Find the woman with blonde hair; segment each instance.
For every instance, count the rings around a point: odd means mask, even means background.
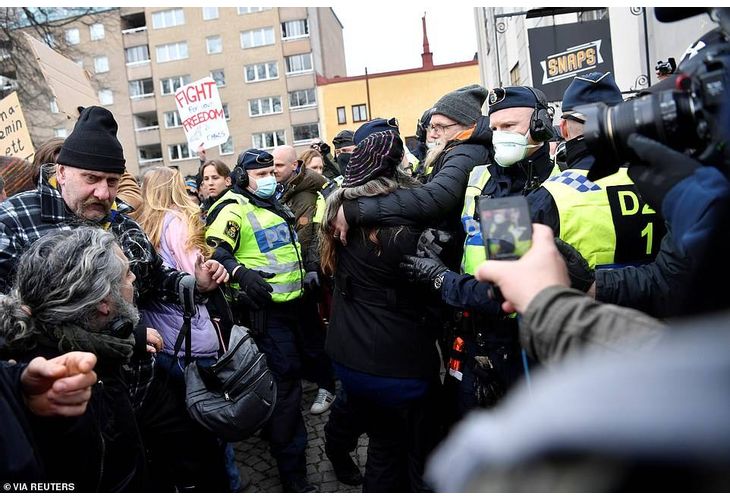
[[[324,160],[322,154],[318,151],[314,149],[308,149],[299,155],[299,159],[302,161],[305,168],[315,171],[321,175],[323,175],[324,165]]]
[[[149,170],[143,175],[142,192],[143,204],[138,220],[166,266],[193,274],[197,261],[211,257],[212,249],[205,244],[203,224],[199,207],[187,195],[180,171],[166,167],[158,167]],[[182,308],[160,301],[145,306],[140,312],[147,324],[158,330],[164,340],[163,350],[157,354],[156,375],[179,398],[185,398],[184,365],[185,349],[181,349],[176,360],[173,356],[176,341],[183,324]],[[195,447],[196,463],[186,463],[203,476],[206,482],[200,490],[207,491],[229,491],[229,483],[224,449],[213,434],[199,427],[199,432],[189,435],[185,446]],[[219,347],[219,339],[206,306],[197,305],[197,310],[191,321],[191,347],[192,361],[201,366],[210,366],[217,360]]]

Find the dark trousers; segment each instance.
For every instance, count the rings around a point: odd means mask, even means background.
[[[275,410],[263,429],[263,435],[269,442],[272,456],[276,459],[281,481],[289,481],[306,477],[306,465],[305,452],[307,441],[307,434],[301,411],[301,399],[302,395],[301,380],[302,365],[297,341],[299,327],[297,318],[298,304],[272,304],[268,310],[265,330],[256,336],[256,344],[266,356],[268,366],[276,378],[277,386],[277,398]]]
[[[167,368],[163,361],[163,366],[155,366],[155,375],[146,398],[137,415],[140,429],[148,455],[149,469],[149,491],[173,491],[224,492],[230,491],[225,466],[223,448],[216,436],[192,420],[187,411],[184,400],[184,381],[178,375],[167,376]]]
[[[369,440],[366,468],[362,492],[427,492],[431,490],[422,477],[426,459],[441,437],[438,413],[436,406],[439,396],[439,384],[435,383],[424,397],[395,407],[383,406],[372,399],[360,397],[342,391],[333,404],[325,430],[326,446],[336,452],[350,451],[356,447],[358,438],[361,432],[367,433]]]
[[[323,322],[319,314],[318,305],[315,294],[311,293],[306,293],[301,300],[300,325],[300,336],[299,341],[303,367],[303,377],[317,384],[319,388],[325,389],[331,393],[335,394],[335,382],[334,373],[330,359],[326,353],[324,347],[326,335],[326,330]]]

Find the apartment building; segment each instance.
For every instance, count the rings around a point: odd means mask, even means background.
[[[288,143],[301,151],[320,134],[320,113],[317,100],[316,74],[333,77],[346,74],[342,26],[331,8],[305,7],[168,7],[162,8],[122,7],[76,20],[63,27],[63,46],[55,48],[88,69],[101,104],[112,110],[120,124],[119,137],[124,147],[129,171],[139,173],[152,166],[177,165],[184,175],[196,172],[198,167],[197,152],[189,149],[175,103],[174,92],[181,86],[205,77],[212,77],[217,83],[230,133],[228,142],[206,152],[209,158],[220,158],[232,167],[239,152],[251,147],[269,149]],[[33,139],[69,133],[74,124],[59,116],[59,123],[31,123]],[[53,101],[46,108],[53,111]]]

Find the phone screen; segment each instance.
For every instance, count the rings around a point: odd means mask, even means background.
[[[528,206],[524,197],[511,197],[498,199],[481,198],[479,203],[480,211],[480,223],[486,251],[488,258],[494,260],[514,260],[519,258],[527,252],[531,246],[532,230]]]

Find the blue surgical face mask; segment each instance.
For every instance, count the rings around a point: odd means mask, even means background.
[[[276,178],[272,175],[262,178],[255,180],[257,187],[255,191],[254,190],[254,195],[258,196],[259,198],[266,199],[270,198],[275,193],[277,185]]]

